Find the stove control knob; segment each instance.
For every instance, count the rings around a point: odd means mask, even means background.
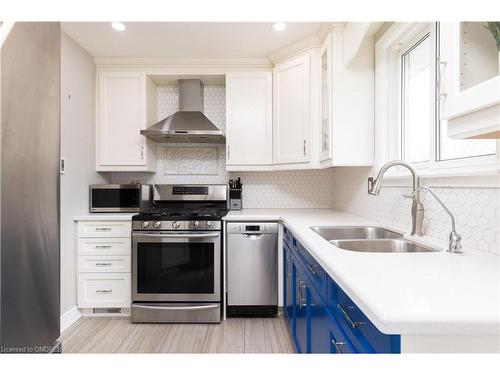
[[[212,222],[208,221],[206,223],[207,228],[210,228],[211,227],[211,223]]]
[[[158,228],[157,229],[161,227],[161,222],[159,221],[157,221],[153,224],[154,228]]]
[[[194,223],[194,228],[197,229],[198,229],[199,225],[199,223],[200,222],[196,221]]]
[[[142,223],[142,228],[148,228],[149,226],[149,222],[146,221]]]
[[[173,223],[172,221],[172,226],[174,229],[178,229],[180,227],[180,223],[176,221],[174,221]]]

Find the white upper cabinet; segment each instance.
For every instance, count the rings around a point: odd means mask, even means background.
[[[325,51],[331,50],[331,58],[326,61],[331,64],[331,78],[326,80],[330,85],[330,97],[325,105],[331,106],[330,112],[323,110],[324,116],[329,113],[331,117],[330,124],[330,140],[331,148],[330,155],[324,152],[321,153],[320,163],[322,167],[335,166],[369,166],[373,164],[374,158],[374,120],[375,116],[374,95],[374,43],[373,36],[369,36],[360,43],[355,56],[351,56],[348,62],[344,57],[344,39],[347,37],[343,28],[339,27],[333,30],[323,49]]]
[[[276,65],[273,72],[273,160],[274,164],[282,164],[305,163],[309,162],[311,157],[310,147],[311,131],[310,111],[311,107],[311,55],[308,53],[289,59]]]
[[[155,86],[143,72],[98,72],[97,118],[96,137],[97,141],[96,154],[96,171],[154,171],[156,167],[156,161],[155,144],[148,140],[139,131],[154,123],[156,119],[156,97]]]
[[[227,170],[271,170],[272,160],[272,72],[242,72],[240,73],[227,73],[226,78],[226,142]]]
[[[442,110],[440,119],[448,121],[448,135],[453,138],[500,138],[500,95],[499,54],[492,34],[485,26],[485,22],[445,22],[440,24],[440,53],[438,79]]]
[[[321,123],[319,149],[319,161],[322,162],[332,159],[332,96],[332,40],[331,35],[328,35],[324,43],[320,53],[321,65],[320,76],[321,82]]]

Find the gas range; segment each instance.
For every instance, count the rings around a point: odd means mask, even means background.
[[[221,319],[222,274],[221,270],[222,258],[222,218],[227,214],[227,185],[155,185],[153,189],[153,209],[139,213],[132,218],[132,297],[131,320],[135,322],[144,322],[189,323],[193,322],[218,323]]]
[[[228,213],[227,202],[227,187],[224,185],[154,185],[153,204],[153,209],[141,212],[132,218],[133,230],[200,230],[221,229],[221,219]]]
[[[221,220],[228,212],[227,208],[223,208],[207,207],[203,208],[186,206],[182,208],[166,207],[158,207],[152,210],[139,213],[133,217],[133,230],[208,230],[221,229]],[[206,204],[204,201],[200,204]]]

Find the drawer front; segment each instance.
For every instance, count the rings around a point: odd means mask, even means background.
[[[327,321],[327,329],[326,331],[328,335],[329,352],[336,354],[350,354],[358,352],[341,327],[337,320],[333,317],[327,311],[325,320]]]
[[[79,256],[78,259],[79,268],[79,272],[122,272],[126,273],[131,272],[131,256]]]
[[[77,229],[78,237],[126,237],[131,238],[131,221],[81,221],[77,223]]]
[[[333,280],[330,280],[330,299],[328,302],[329,308],[332,314],[337,320],[357,351],[364,353],[400,353],[400,336],[396,335],[387,335],[379,331],[374,325],[363,313],[359,308]]]
[[[290,248],[291,247],[293,246],[293,236],[290,230],[285,226],[283,227],[283,236],[284,240]]]
[[[112,255],[131,255],[131,238],[78,238],[78,255],[82,256],[91,255],[101,255],[105,256]]]
[[[295,254],[299,261],[303,267],[305,273],[318,291],[320,295],[323,299],[326,299],[327,295],[328,286],[327,282],[328,278],[327,274],[319,264],[312,256],[302,245],[301,243],[294,239],[295,247]]]
[[[79,280],[78,287],[78,304],[80,308],[115,307],[130,307],[131,301],[131,273],[80,273],[78,276]]]

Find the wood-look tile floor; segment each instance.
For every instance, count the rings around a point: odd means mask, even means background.
[[[62,342],[63,353],[295,353],[284,316],[275,318],[236,318],[228,319],[220,324],[132,324],[128,318],[82,318],[64,332],[61,338]]]

